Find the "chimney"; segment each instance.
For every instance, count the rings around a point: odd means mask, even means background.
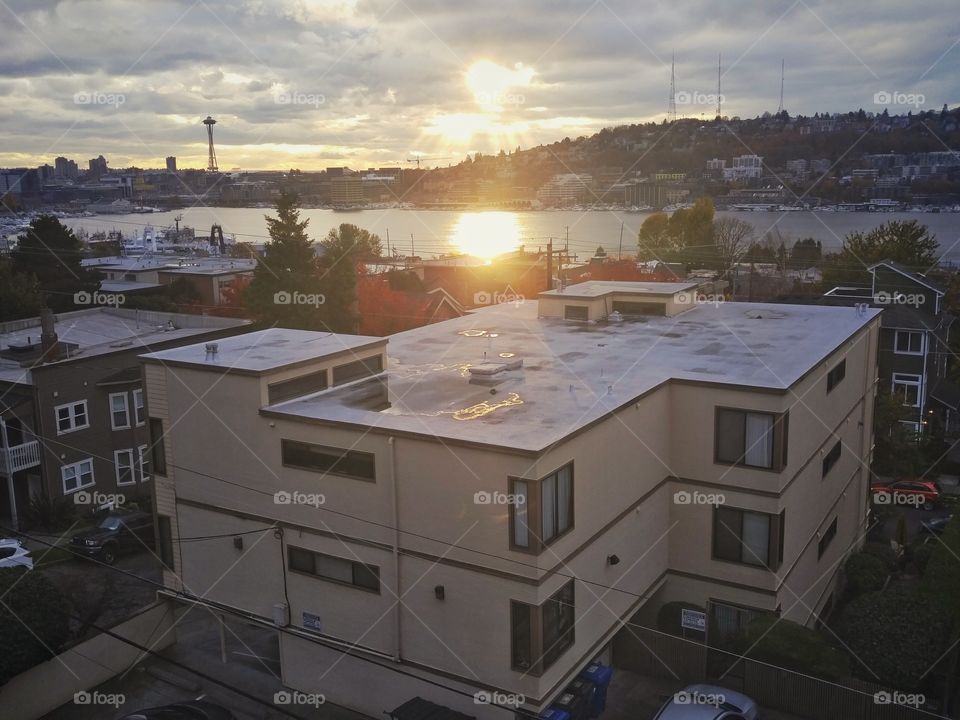
[[[54,314],[50,308],[43,308],[40,313],[41,335],[42,361],[46,362],[50,362],[58,360],[60,355],[60,351],[58,339],[55,329],[55,325]]]

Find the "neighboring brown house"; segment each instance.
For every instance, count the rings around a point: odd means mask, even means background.
[[[54,316],[45,336],[39,317],[0,324],[0,481],[0,524],[19,527],[31,496],[44,494],[57,498],[86,490],[94,506],[102,496],[119,493],[129,498],[141,496],[141,484],[150,480],[148,444],[149,433],[137,356],[141,353],[214,339],[242,332],[249,321],[224,318],[99,307]]]

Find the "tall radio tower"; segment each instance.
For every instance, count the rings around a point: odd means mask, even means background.
[[[717,94],[717,107],[716,120],[722,120],[722,104],[721,81],[722,54],[718,54],[718,71]]]
[[[677,120],[676,99],[675,76],[675,53],[672,53],[671,62],[671,70],[670,91],[667,118],[668,122],[673,122]]]
[[[786,60],[782,59],[781,66],[781,77],[780,94],[780,98],[778,108],[778,115],[782,113],[784,109],[784,77],[785,61]]]
[[[213,134],[213,126],[217,121],[210,116],[207,116],[206,120],[201,121],[207,126],[208,138],[208,165],[207,170],[215,173],[218,169],[214,147]]]

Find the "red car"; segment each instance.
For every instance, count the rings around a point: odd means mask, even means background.
[[[939,505],[943,495],[942,490],[938,484],[934,481],[911,479],[904,479],[886,483],[873,483],[870,488],[873,503],[879,505],[894,505],[918,507],[922,507],[926,510],[930,510]]]

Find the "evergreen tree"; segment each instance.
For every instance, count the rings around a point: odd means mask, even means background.
[[[254,271],[252,282],[242,293],[244,305],[254,318],[266,325],[298,329],[326,330],[327,311],[323,304],[323,290],[312,240],[307,235],[308,220],[300,220],[297,196],[283,193],[277,202],[277,218],[267,216],[268,231],[271,239],[266,245],[264,254]]]
[[[76,293],[91,295],[99,289],[100,282],[95,271],[85,268],[81,264],[83,245],[73,232],[52,215],[41,215],[32,221],[27,231],[18,237],[18,246],[11,254],[13,272],[28,277],[32,275],[36,280],[46,306],[58,313],[89,306],[86,304],[76,305],[74,301]]]
[[[16,319],[31,317],[38,315],[43,303],[43,297],[35,276],[14,272],[12,263],[8,258],[0,257],[0,322]]]
[[[325,308],[328,316],[330,329],[335,332],[358,333],[359,317],[357,294],[357,267],[360,262],[381,256],[381,241],[378,236],[351,224],[342,224],[337,228],[331,229],[326,238],[321,244],[323,250],[320,263],[326,300]]]
[[[840,252],[826,256],[824,264],[824,282],[828,287],[843,286],[870,287],[868,267],[883,260],[892,260],[920,272],[925,272],[938,264],[938,242],[925,225],[911,219],[911,221],[891,221],[883,224],[868,233],[854,232],[847,235]]]

